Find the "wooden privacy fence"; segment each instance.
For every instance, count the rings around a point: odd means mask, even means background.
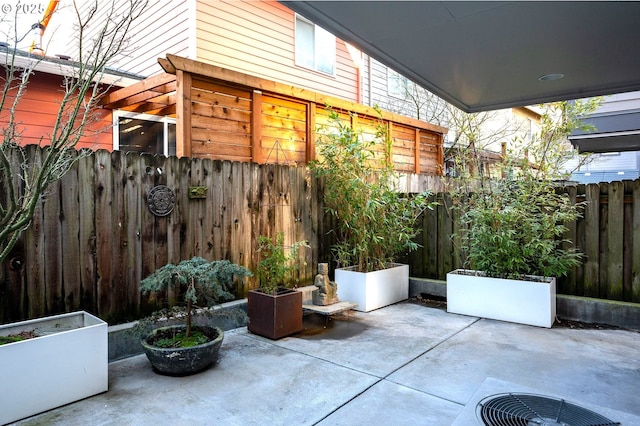
[[[565,237],[574,242],[578,250],[584,254],[581,265],[558,280],[558,293],[640,303],[640,180],[606,183],[568,186],[563,189],[574,202],[586,202],[582,218],[571,224]],[[451,199],[448,194],[440,193],[435,197],[439,203],[437,208],[424,214],[422,218],[422,231],[417,240],[424,247],[410,254],[408,259],[412,276],[439,279],[446,279],[446,273],[464,265],[455,243],[450,236],[459,230],[455,210],[451,210]]]
[[[69,173],[51,189],[37,210],[33,222],[0,270],[0,322],[7,322],[57,313],[85,309],[113,323],[134,319],[158,307],[160,301],[138,292],[139,281],[160,266],[197,256],[209,259],[228,259],[254,270],[259,258],[256,250],[258,236],[285,232],[286,244],[307,239],[312,247],[303,250],[298,280],[309,284],[315,275],[317,261],[330,261],[331,222],[323,212],[323,185],[310,175],[307,168],[193,158],[164,157],[133,153],[98,151],[80,158]],[[582,264],[567,277],[559,280],[558,293],[640,302],[640,180],[566,187],[571,199],[587,202],[583,218],[571,225],[567,235],[585,255]],[[424,246],[408,257],[412,276],[444,279],[447,271],[463,266],[450,236],[457,231],[456,219],[450,211],[451,202],[447,194],[436,195],[440,205],[422,216],[422,232],[417,241]],[[416,192],[427,189],[439,189],[440,178],[423,175],[406,175],[401,183],[406,190]],[[165,193],[156,204],[149,208],[149,194]],[[253,279],[237,291],[239,296],[257,284]],[[28,155],[33,158],[39,155],[39,147],[28,146]],[[171,200],[170,193],[175,197],[171,212],[165,215]]]
[[[171,158],[133,153],[98,151],[79,159],[70,172],[50,190],[36,212],[33,222],[0,270],[0,319],[5,322],[82,309],[95,313],[111,323],[133,319],[158,307],[153,298],[142,296],[138,289],[139,281],[160,266],[197,256],[209,259],[227,259],[254,270],[258,262],[257,241],[259,235],[275,236],[276,232],[285,231],[285,244],[308,239],[312,248],[302,250],[298,279],[304,283],[313,279],[318,261],[323,250],[322,193],[305,168],[191,158]],[[164,213],[167,209],[167,187],[176,196],[173,210],[167,215],[154,215],[148,205],[151,191],[164,193],[154,211]],[[35,146],[28,146],[32,159],[40,150]],[[239,295],[256,284],[252,278]]]

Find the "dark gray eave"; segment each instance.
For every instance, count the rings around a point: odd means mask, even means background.
[[[578,148],[580,152],[593,152],[598,153],[607,152],[640,151],[640,111],[626,111],[624,112],[590,117],[583,120],[585,123],[593,125],[596,129],[594,133],[589,133],[582,131],[576,131],[569,136],[571,143]]]
[[[640,90],[640,57],[638,53],[640,2],[578,1],[443,2],[433,1],[281,1],[288,7],[319,25],[466,112],[475,112]],[[561,72],[565,78],[551,81],[539,81],[540,76]]]

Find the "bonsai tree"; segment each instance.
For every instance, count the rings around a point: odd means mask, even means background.
[[[317,149],[319,159],[312,162],[311,167],[317,176],[324,179],[324,199],[326,211],[336,219],[336,231],[337,243],[331,248],[338,267],[355,266],[360,273],[383,269],[399,255],[417,249],[419,245],[413,240],[420,230],[416,226],[416,220],[424,210],[433,208],[434,204],[428,201],[431,192],[415,194],[400,193],[396,186],[397,178],[391,158],[392,141],[383,123],[379,123],[374,139],[367,140],[347,122],[342,121],[337,113],[330,109],[330,120],[328,125],[318,131]]]
[[[209,262],[201,257],[195,257],[188,260],[184,260],[176,265],[168,264],[158,269],[141,281],[140,288],[144,294],[167,289],[171,286],[177,287],[181,290],[186,303],[185,314],[186,329],[184,337],[188,339],[192,333],[192,310],[198,303],[203,302],[209,306],[234,299],[233,288],[235,279],[251,276],[251,272],[245,268],[226,260],[221,260]]]
[[[285,252],[284,239],[284,232],[280,232],[273,238],[261,235],[258,240],[258,252],[262,256],[256,271],[257,277],[259,281],[259,288],[262,292],[270,294],[276,294],[279,288],[290,288],[295,280],[293,275],[299,266],[298,254],[301,247],[309,247],[307,241],[300,241],[293,244],[290,248],[288,253]]]

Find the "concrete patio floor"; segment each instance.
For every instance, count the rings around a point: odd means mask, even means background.
[[[528,392],[567,400],[625,425],[640,425],[640,332],[605,329],[540,328],[446,313],[442,310],[405,302],[367,313],[354,312],[328,320],[315,314],[305,316],[305,332],[275,342],[250,334],[245,327],[226,332],[218,363],[202,373],[186,377],[168,377],[154,373],[144,354],[110,363],[108,392],[17,422],[22,425],[349,425],[480,425],[475,413],[477,402],[487,395],[510,392]]]

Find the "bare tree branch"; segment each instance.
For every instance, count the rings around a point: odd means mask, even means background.
[[[133,22],[140,17],[146,7],[147,0],[126,0],[126,8],[118,7],[123,1],[100,2],[96,1],[85,12],[81,12],[74,0],[74,13],[76,20],[78,61],[70,63],[71,67],[61,67],[63,93],[51,132],[41,136],[39,144],[46,147],[42,150],[42,157],[38,162],[28,155],[22,145],[22,125],[17,119],[17,111],[38,64],[46,59],[19,51],[17,47],[21,39],[16,32],[5,50],[4,81],[0,103],[0,117],[2,137],[0,148],[0,247],[0,263],[6,258],[21,235],[30,225],[36,208],[45,196],[48,187],[62,178],[83,153],[77,154],[76,147],[80,140],[86,136],[91,123],[97,120],[98,103],[101,97],[109,91],[110,85],[103,83],[108,64],[121,52],[126,49],[128,42],[127,34]],[[97,29],[90,37],[87,28]],[[15,65],[18,58],[22,59],[21,66]]]

